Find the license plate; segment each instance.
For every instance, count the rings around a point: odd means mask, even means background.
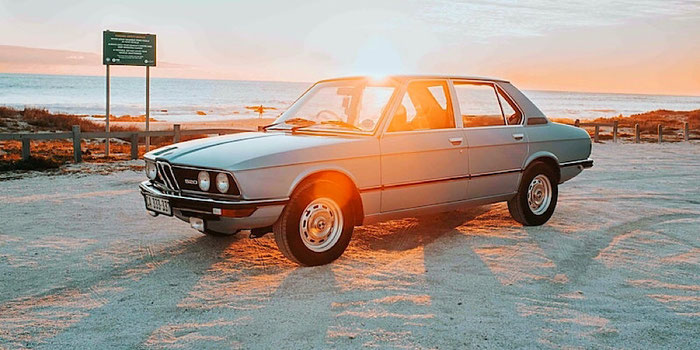
[[[153,211],[171,216],[172,212],[170,205],[169,200],[150,196],[149,195],[145,195],[146,208]]]

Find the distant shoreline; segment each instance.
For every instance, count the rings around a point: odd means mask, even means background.
[[[684,94],[650,93],[619,92],[601,91],[556,90],[536,88],[523,89],[525,91],[555,93],[570,93],[591,94],[614,95],[645,96],[683,97],[696,98],[700,98],[700,95]],[[229,79],[195,78],[166,77],[152,77],[151,80],[170,80],[226,82],[247,82],[251,83],[262,82],[266,83],[301,84],[308,84],[309,86],[315,82],[308,81],[274,80]],[[77,77],[104,78],[104,75],[89,75],[67,74],[34,73],[12,72],[0,72],[0,76],[4,75],[23,76],[42,76],[65,77]],[[126,78],[144,80],[143,76],[137,75],[114,75],[113,73],[112,77],[118,79]],[[341,78],[347,76],[341,75],[328,78]],[[513,84],[518,84],[514,80]]]

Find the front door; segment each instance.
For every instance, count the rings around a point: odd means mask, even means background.
[[[454,80],[453,84],[459,112],[461,116],[465,138],[468,145],[470,183],[469,181],[468,199],[474,199],[504,195],[516,192],[520,177],[523,164],[528,151],[527,137],[522,126],[522,113],[512,101],[496,84],[489,82],[467,81]]]
[[[387,212],[457,201],[465,199],[468,176],[468,157],[463,132],[456,127],[454,110],[446,80],[415,80],[407,84],[403,97],[380,140],[382,193],[381,198],[381,212]]]

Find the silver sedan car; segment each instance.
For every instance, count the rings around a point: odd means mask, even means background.
[[[203,233],[216,236],[230,235],[242,230],[251,230],[251,238],[273,232],[279,248],[288,259],[306,266],[326,264],[338,258],[348,245],[355,226],[404,217],[422,215],[505,201],[514,220],[524,225],[542,225],[551,217],[557,204],[558,186],[592,165],[590,137],[585,130],[552,122],[522,93],[507,81],[488,78],[448,76],[395,76],[379,80],[363,77],[332,79],[317,82],[272,124],[259,131],[183,142],[155,150],[145,155],[147,180],[139,185],[150,215],[175,216]]]

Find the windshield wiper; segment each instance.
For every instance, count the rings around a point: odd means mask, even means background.
[[[362,132],[366,131],[352,124],[339,120],[326,120],[328,121],[324,121],[317,123],[302,125],[295,126],[291,128],[292,132],[296,131],[300,129],[307,128],[316,125],[330,125],[339,126],[348,129],[357,130]]]
[[[312,125],[317,123],[313,121],[308,119],[296,117],[292,118],[279,122],[263,126],[261,130],[266,131],[270,128],[276,126],[285,124],[289,124],[299,126],[306,126],[300,124],[305,124]]]
[[[341,120],[329,120],[327,121],[323,121],[318,124],[320,124],[333,125],[360,131],[366,131],[354,125]]]

